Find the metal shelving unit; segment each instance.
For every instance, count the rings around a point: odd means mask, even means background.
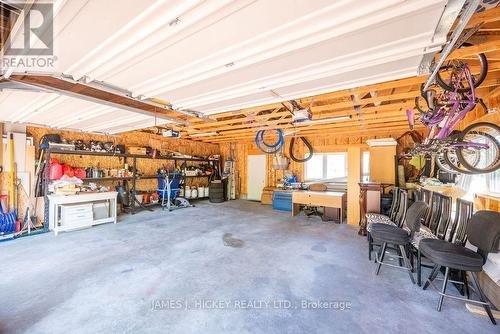
[[[157,175],[136,175],[137,159],[144,159],[168,161],[174,161],[174,167],[177,168],[179,162],[185,163],[190,162],[197,162],[204,163],[216,168],[220,174],[221,169],[220,160],[180,157],[167,157],[159,156],[154,158],[147,155],[141,155],[122,153],[99,152],[75,150],[50,149],[49,147],[45,154],[42,188],[45,199],[44,228],[48,228],[48,208],[49,204],[48,199],[49,170],[51,155],[72,155],[122,158],[124,164],[128,162],[128,159],[132,159],[132,176],[126,177],[115,177],[87,178],[83,179],[84,182],[122,181],[122,185],[127,191],[132,193],[133,199],[130,206],[130,213],[135,214],[140,207],[145,208],[149,206],[137,206],[135,201],[136,187],[137,180],[157,179]],[[185,194],[186,180],[196,178],[210,178],[214,175],[187,176],[182,175],[182,182]],[[131,186],[129,188],[129,182],[131,182]]]

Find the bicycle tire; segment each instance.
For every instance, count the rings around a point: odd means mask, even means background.
[[[447,154],[443,153],[445,154],[440,154],[436,155],[436,159],[435,160],[438,167],[441,170],[448,173],[456,174],[459,172],[455,170],[455,169],[451,167],[451,165],[446,162],[446,158],[445,155]]]
[[[462,167],[456,166],[451,160],[449,155],[447,155],[452,153],[450,151],[446,151],[443,156],[446,164],[456,173],[470,175],[474,174],[473,172],[469,170]]]
[[[488,70],[488,66],[487,59],[483,52],[477,55],[481,64],[480,67],[481,68],[479,78],[474,83],[474,88],[479,87],[486,77]],[[436,77],[436,81],[440,87],[450,92],[455,90],[455,88],[449,85],[441,76],[438,70]],[[458,88],[456,92],[463,93],[467,92],[471,89],[467,88]],[[462,46],[471,46],[471,44],[463,43]],[[447,67],[448,66],[441,66],[440,70]]]
[[[496,146],[496,156],[494,160],[494,164],[487,168],[477,168],[469,163],[465,158],[462,149],[457,149],[457,155],[458,159],[463,166],[467,169],[476,174],[490,173],[495,171],[500,168],[500,142],[494,137],[488,134],[484,134],[489,137]],[[463,141],[466,134],[474,128],[482,126],[490,127],[494,129],[500,134],[500,126],[492,123],[484,122],[478,122],[480,123],[475,123],[468,126],[458,135],[458,139]]]

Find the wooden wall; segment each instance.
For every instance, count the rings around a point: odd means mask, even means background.
[[[333,137],[326,135],[324,136],[310,137],[306,138],[312,143],[315,153],[347,152],[349,147],[360,147],[361,152],[369,150],[365,140],[379,138],[379,136],[357,136]],[[235,150],[236,169],[238,170],[239,178],[239,193],[244,199],[247,193],[247,155],[262,154],[253,142],[239,142],[234,144],[236,149]],[[275,186],[278,181],[284,177],[284,171],[277,171],[272,168],[272,163],[273,155],[267,155],[266,186]],[[300,181],[304,181],[304,164],[291,161],[288,170],[295,173]],[[221,143],[221,155],[225,160],[229,157],[230,148],[230,143]],[[300,140],[297,142],[295,152],[295,156],[303,156],[306,149]],[[286,137],[284,153],[288,157],[289,145],[289,137]],[[394,159],[391,160],[392,175],[394,175]],[[396,139],[397,136],[390,136]]]
[[[220,154],[219,145],[202,143],[183,139],[166,138],[161,136],[137,131],[114,136],[99,135],[84,133],[64,131],[59,131],[55,132],[50,129],[29,127],[26,132],[33,137],[35,143],[39,143],[41,137],[46,134],[51,133],[59,133],[63,139],[71,140],[80,139],[86,142],[92,140],[105,141],[109,141],[127,146],[149,146],[153,148],[158,149],[162,152],[175,151],[185,154],[199,156],[207,156],[215,154]],[[69,155],[60,155],[56,157],[61,162],[67,163],[75,167],[82,167],[97,166],[101,168],[116,168],[123,167],[123,159],[115,157],[100,157]],[[168,162],[161,160],[137,159],[137,168],[145,174],[150,175],[154,175],[158,168],[168,164],[173,165],[173,162]],[[139,180],[137,187],[138,190],[151,190],[156,189],[157,184],[156,180]],[[208,182],[206,178],[189,179],[190,185],[204,185]]]

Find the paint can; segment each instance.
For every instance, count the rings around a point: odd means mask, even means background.
[[[185,198],[187,198],[187,199],[191,198],[192,194],[191,189],[189,186],[186,186],[185,193]]]

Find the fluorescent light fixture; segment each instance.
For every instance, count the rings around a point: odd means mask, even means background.
[[[380,139],[375,139],[367,140],[367,144],[371,147],[382,146],[395,146],[397,145],[397,141],[395,139],[391,138],[382,138]]]
[[[288,131],[284,133],[284,136],[286,136],[299,132],[299,130],[291,130],[293,131]]]
[[[199,133],[189,134],[190,137],[197,137],[212,136],[216,136],[220,134],[217,132],[207,132],[205,133]]]
[[[335,121],[351,120],[352,118],[351,114],[346,116],[343,116],[327,118],[311,120],[293,123],[294,126],[299,126],[304,125],[304,126],[323,123],[337,122]]]

